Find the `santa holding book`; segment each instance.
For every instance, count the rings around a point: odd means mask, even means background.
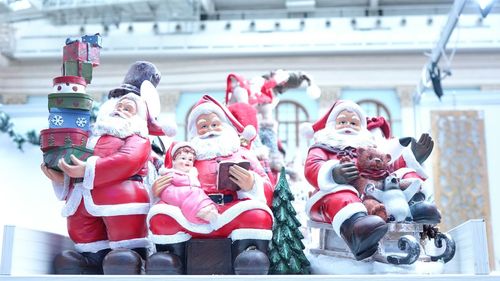
[[[186,219],[178,207],[167,204],[157,204],[152,207],[148,215],[148,225],[151,233],[150,237],[156,245],[157,253],[149,258],[146,267],[147,272],[158,274],[182,274],[185,269],[185,243],[192,238],[231,238],[234,268],[241,269],[240,273],[246,271],[245,266],[249,266],[253,274],[267,274],[269,263],[267,256],[267,246],[272,236],[273,217],[269,205],[272,199],[273,189],[268,177],[256,157],[247,149],[241,146],[241,138],[252,139],[255,135],[255,129],[241,125],[227,108],[206,94],[193,108],[188,117],[188,137],[191,145],[196,151],[195,167],[198,171],[198,178],[204,191],[216,204],[219,216],[216,224],[195,224]],[[238,165],[231,165],[227,179],[218,173],[220,164],[230,162],[249,162],[250,166],[248,170]],[[168,176],[162,176],[155,181],[153,188],[154,194],[159,194],[173,179]],[[237,189],[230,188],[230,182],[236,183]],[[252,264],[246,263],[249,259],[253,260]]]

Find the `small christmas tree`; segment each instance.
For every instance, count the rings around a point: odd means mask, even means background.
[[[276,186],[273,196],[272,210],[274,215],[273,236],[269,246],[270,274],[310,274],[310,264],[303,251],[305,247],[302,242],[303,236],[299,229],[301,224],[296,217],[296,212],[293,207],[292,202],[294,198],[289,188],[285,173],[285,169],[282,167],[279,180]]]

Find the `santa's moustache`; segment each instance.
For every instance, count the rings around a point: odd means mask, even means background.
[[[230,128],[224,127],[222,131],[218,132],[214,131],[193,137],[191,141],[191,145],[195,148],[196,152],[196,159],[200,160],[211,159],[220,156],[226,156],[230,155],[236,151],[240,146],[240,140],[238,135],[234,129]]]
[[[146,121],[139,116],[135,115],[131,117],[127,117],[117,111],[112,112],[112,113],[99,116],[98,117],[93,127],[92,131],[94,135],[110,135],[115,136],[120,138],[124,138],[130,136],[134,134],[138,134],[142,136],[147,136],[147,125]]]
[[[314,137],[315,143],[322,143],[343,149],[348,146],[356,147],[367,146],[371,146],[375,145],[374,139],[368,130],[364,130],[356,131],[351,129],[347,129],[347,128],[335,130],[334,128],[325,128],[315,133]]]

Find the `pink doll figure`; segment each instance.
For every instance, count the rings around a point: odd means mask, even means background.
[[[198,179],[198,174],[197,169],[193,166],[196,154],[194,149],[186,142],[175,143],[174,141],[167,152],[165,165],[165,169],[160,169],[160,175],[172,178],[171,183],[164,188],[160,193],[160,197],[163,202],[167,204],[179,207],[186,219],[193,223],[203,224],[207,223],[214,224],[218,217],[218,213],[216,205],[206,194],[201,188],[201,185]]]

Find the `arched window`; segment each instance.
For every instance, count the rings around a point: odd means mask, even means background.
[[[301,148],[306,149],[308,145],[308,140],[300,137],[299,127],[301,123],[309,121],[309,115],[306,109],[299,103],[292,101],[280,101],[275,109],[275,117],[278,123],[278,138],[287,150],[287,158],[292,157],[295,153],[292,152],[297,148]]]
[[[368,99],[364,99],[357,102],[360,107],[365,111],[367,117],[374,117],[381,116],[385,118],[389,123],[392,129],[393,120],[394,121],[391,116],[391,114],[387,107],[382,103],[376,100]]]

